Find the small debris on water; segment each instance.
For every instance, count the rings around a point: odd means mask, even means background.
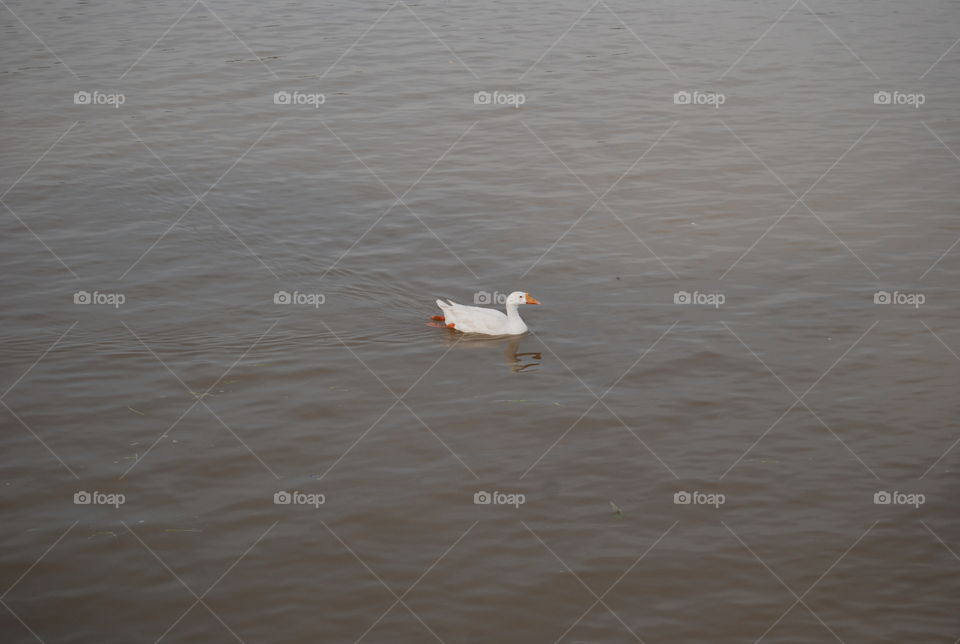
[[[618,519],[622,519],[623,515],[622,511],[613,501],[609,501],[613,513]]]

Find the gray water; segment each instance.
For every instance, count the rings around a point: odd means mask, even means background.
[[[492,642],[955,642],[960,635],[960,521],[958,517],[958,237],[960,7],[954,2],[427,2],[9,2],[1,7],[0,210],[3,525],[0,529],[0,628],[4,641],[89,642]],[[543,302],[520,310],[532,332],[520,338],[476,338],[428,325],[438,297],[495,304],[514,289]],[[274,503],[279,491],[297,492],[295,504]],[[506,503],[474,503],[483,491]]]

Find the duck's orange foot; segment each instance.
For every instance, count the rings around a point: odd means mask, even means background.
[[[445,320],[445,317],[440,315],[433,315],[435,316],[431,316],[431,319],[436,321],[440,321],[441,322]]]
[[[455,324],[453,323],[449,323],[445,326],[448,328],[453,329],[455,328]]]
[[[424,323],[427,326],[437,328],[445,328],[445,325],[442,324],[438,322],[434,322],[433,321]]]

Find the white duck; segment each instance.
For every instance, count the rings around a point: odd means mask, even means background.
[[[434,319],[445,323],[448,328],[467,333],[476,333],[490,335],[517,335],[525,333],[528,329],[518,312],[517,307],[522,304],[541,304],[526,292],[517,291],[510,294],[505,301],[506,315],[498,310],[457,304],[450,301],[435,300],[437,304],[443,312],[444,316],[434,316]]]

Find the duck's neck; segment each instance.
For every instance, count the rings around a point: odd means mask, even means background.
[[[519,314],[518,309],[518,305],[514,303],[506,303],[506,313],[508,321],[508,327],[513,330],[519,330],[526,331],[526,326]]]

